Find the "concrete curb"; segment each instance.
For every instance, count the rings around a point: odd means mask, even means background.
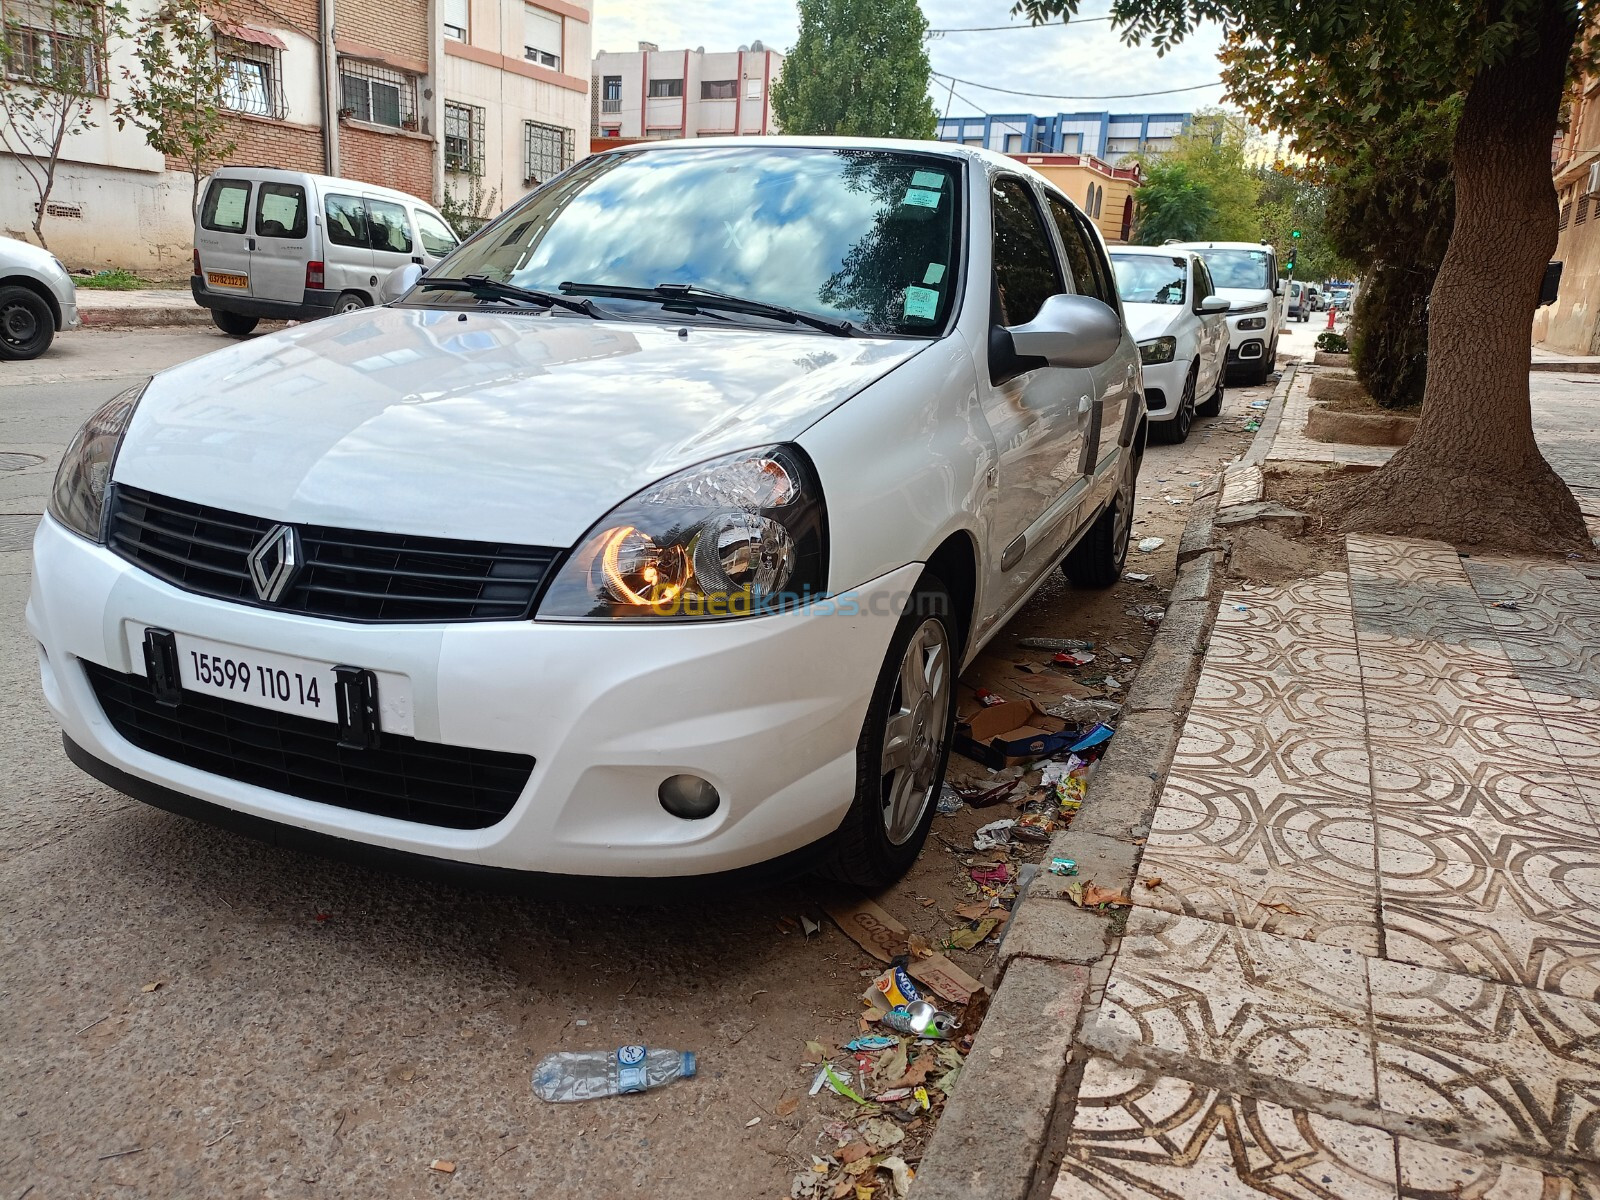
[[[84,328],[136,328],[181,325],[211,325],[210,311],[192,304],[178,304],[155,307],[79,307],[79,313]]]
[[[1067,896],[1068,879],[1040,872],[1017,903],[999,951],[999,984],[956,1091],[925,1151],[913,1192],[915,1200],[1020,1200],[1047,1192],[1058,1172],[1073,1108],[1061,1100],[1082,1063],[1072,1060],[1071,1049],[1090,996],[1090,968],[1103,959],[1122,922],[1124,909],[1107,914],[1078,907]],[[1068,830],[1054,836],[1048,853],[1077,860],[1079,880],[1124,893],[1132,888],[1141,851],[1135,840],[1146,837],[1182,728],[1216,612],[1222,557],[1212,531],[1218,496],[1197,502],[1179,543],[1179,572],[1164,618],[1130,688],[1110,749],[1099,764],[1083,807]]]
[[[1302,364],[1297,362],[1285,369],[1264,413],[1257,434],[1250,447],[1240,460],[1244,465],[1262,467],[1268,459],[1282,419],[1289,390]]]

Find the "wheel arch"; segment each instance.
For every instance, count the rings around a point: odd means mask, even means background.
[[[34,293],[44,300],[51,313],[55,331],[60,332],[62,328],[62,311],[56,298],[49,288],[33,277],[24,275],[9,275],[0,278],[0,287],[20,286]]]
[[[976,611],[978,583],[978,555],[976,542],[970,532],[963,529],[949,534],[926,559],[926,568],[943,582],[950,595],[962,642],[963,653],[970,642]]]

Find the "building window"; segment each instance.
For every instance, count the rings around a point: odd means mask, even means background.
[[[4,5],[3,37],[0,41],[0,53],[8,77],[29,81],[52,91],[91,95],[103,94],[102,52],[103,48],[103,10],[100,5],[59,0],[14,0]]]
[[[653,98],[677,98],[683,96],[683,80],[679,78],[671,78],[669,79],[650,79],[648,89],[648,97]]]
[[[746,80],[746,85],[745,98],[748,100],[761,100],[763,91],[763,81],[758,78],[751,78]]]
[[[714,100],[737,99],[737,80],[727,80],[725,81],[703,81],[701,87],[701,100]]]
[[[524,39],[525,59],[553,70],[561,70],[562,62],[564,29],[562,16],[528,5],[524,10]]]
[[[469,39],[470,20],[469,11],[469,0],[442,0],[441,4],[443,31],[445,37],[454,40],[465,41]]]
[[[622,101],[622,81],[621,76],[604,76],[602,82],[602,89],[601,109],[602,113],[620,113]]]
[[[340,59],[341,115],[356,120],[399,128],[416,129],[415,82],[413,77],[380,65],[349,59]]]
[[[1023,139],[1021,134],[1011,133],[1005,135],[1005,151],[1008,153],[1014,153],[1021,152]]]
[[[532,184],[542,184],[574,163],[574,132],[569,129],[526,120],[524,124],[525,138],[525,181]]]
[[[1587,185],[1585,191],[1591,194],[1600,192],[1600,161],[1590,165]]]
[[[482,176],[484,170],[484,132],[485,108],[445,101],[443,115],[444,129],[445,169],[450,172]]]
[[[216,39],[216,52],[222,72],[221,106],[231,111],[281,120],[286,114],[283,98],[281,52],[278,48],[219,35]]]
[[[1589,211],[1590,201],[1591,197],[1586,193],[1578,198],[1576,213],[1574,224],[1581,224],[1585,222]]]

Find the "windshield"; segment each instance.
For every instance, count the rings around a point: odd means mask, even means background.
[[[704,147],[601,154],[584,161],[497,219],[436,268],[428,278],[458,278],[478,274],[526,288],[555,292],[563,283],[648,288],[681,283],[852,323],[868,332],[933,336],[942,328],[958,286],[960,167],[948,158],[888,151],[799,147]],[[452,307],[483,302],[462,292],[412,292],[406,303]],[[660,303],[635,298],[601,300],[608,312],[624,315],[657,315]],[[719,321],[766,321],[747,313],[716,310]],[[680,309],[693,299],[672,302]]]
[[[1264,250],[1213,249],[1197,251],[1206,263],[1212,275],[1214,284],[1217,288],[1268,290],[1271,286],[1268,281],[1268,255]]]
[[[1186,298],[1186,259],[1180,256],[1162,257],[1147,255],[1113,255],[1112,259],[1119,295],[1124,302],[1169,305],[1183,305]]]

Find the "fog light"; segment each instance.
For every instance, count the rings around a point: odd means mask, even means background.
[[[686,819],[702,819],[714,814],[720,803],[720,797],[715,787],[708,781],[695,775],[679,774],[668,778],[659,786],[658,793],[661,804],[670,814]]]

